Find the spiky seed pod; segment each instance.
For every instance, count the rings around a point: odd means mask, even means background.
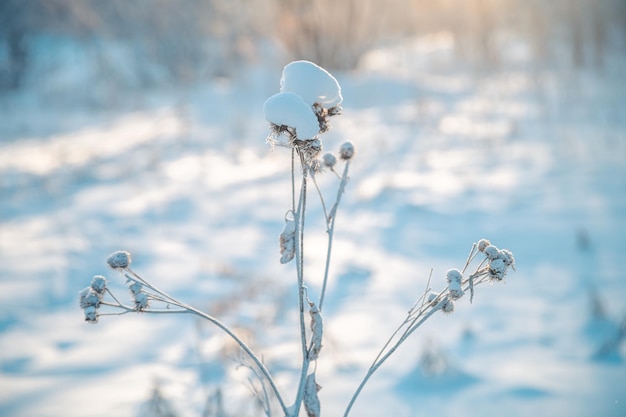
[[[106,279],[105,277],[100,275],[95,275],[97,276],[94,276],[91,283],[91,287],[94,291],[100,295],[102,295],[106,289]]]
[[[463,278],[462,274],[458,269],[454,268],[447,271],[446,276],[448,283],[457,282],[455,283],[461,284]]]
[[[509,266],[513,268],[514,271],[515,269],[515,260],[513,255],[512,252],[506,249],[501,249],[499,252],[499,259],[502,259],[507,267]]]
[[[460,283],[456,281],[452,281],[449,285],[449,295],[450,299],[455,300],[461,298],[464,294],[464,292],[462,288]]]
[[[136,281],[133,281],[129,286],[129,288],[133,296],[135,296],[140,293],[143,287],[144,286],[140,283]]]
[[[126,268],[130,265],[132,261],[130,253],[126,251],[116,251],[107,258],[107,262],[110,267],[116,269],[121,269]]]
[[[279,241],[281,258],[280,260],[281,264],[287,263],[293,259],[295,254],[295,237],[296,225],[294,219],[285,219],[285,224],[281,233],[279,237]]]
[[[323,165],[329,168],[333,168],[335,165],[337,161],[337,159],[335,155],[329,152],[327,152],[322,156]]]
[[[305,383],[304,389],[303,402],[308,417],[320,417],[321,409],[320,401],[318,396],[318,392],[322,387],[316,383],[315,376],[315,371],[307,376]]]
[[[317,360],[322,347],[323,331],[323,322],[321,314],[318,308],[314,303],[310,302],[310,311],[309,311],[311,318],[310,326],[312,334],[311,345],[311,349],[309,353],[309,360]]]
[[[454,306],[454,301],[448,298],[446,298],[443,302],[442,306],[441,308],[444,313],[449,314],[453,312],[454,310],[455,304]]]
[[[434,292],[430,292],[428,295],[428,301],[432,307],[436,306],[437,304],[436,300],[439,295],[439,293]]]
[[[454,300],[460,298],[464,295],[462,288],[462,281],[463,277],[461,272],[457,269],[451,269],[447,271],[446,276],[449,286],[449,292],[450,298]]]
[[[144,292],[140,292],[136,294],[133,294],[133,297],[135,305],[135,309],[138,311],[142,311],[146,310],[149,306],[149,300],[147,294]]]
[[[493,280],[502,281],[506,273],[507,266],[504,260],[500,258],[496,258],[489,265],[488,274],[489,272],[489,277]]]
[[[345,160],[349,160],[352,159],[355,154],[355,148],[351,141],[345,141],[341,146],[339,152],[341,159]]]
[[[84,309],[88,307],[93,307],[97,309],[100,305],[101,298],[103,297],[99,294],[90,287],[87,287],[80,291],[79,295],[80,299],[79,298],[80,307]]]
[[[86,321],[92,324],[94,324],[98,322],[97,308],[94,306],[89,306],[85,308],[84,307],[85,321]]]
[[[491,245],[490,241],[486,239],[482,239],[478,241],[477,246],[477,247],[480,252],[484,252],[487,247]]]
[[[485,247],[484,251],[485,256],[491,261],[492,261],[499,258],[500,256],[499,250],[496,246],[492,245]]]

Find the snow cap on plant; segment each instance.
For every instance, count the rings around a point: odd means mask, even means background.
[[[449,295],[452,300],[460,298],[464,295],[464,291],[462,289],[462,273],[457,269],[451,269],[447,271],[446,278],[448,282],[449,286]]]
[[[291,92],[282,92],[269,97],[265,102],[263,108],[266,120],[272,124],[273,135],[268,140],[274,144],[287,145],[287,143],[280,142],[278,138],[282,133],[286,132],[295,137],[288,137],[288,143],[296,138],[302,140],[313,139],[318,135],[320,129],[318,120],[310,105],[306,103],[299,95]],[[292,133],[289,129],[293,129]]]
[[[107,263],[111,268],[118,269],[122,269],[126,268],[130,265],[132,261],[130,253],[126,251],[116,251],[107,258]]]
[[[341,104],[343,100],[340,86],[336,79],[327,71],[321,67],[309,61],[302,60],[292,62],[285,66],[283,70],[280,82],[280,91],[294,93],[301,97],[304,102],[311,106],[317,103],[328,110]]]
[[[274,145],[289,146],[296,140],[307,141],[315,138],[329,129],[329,118],[341,113],[341,103],[343,99],[340,86],[336,79],[324,69],[309,61],[294,61],[284,67],[280,82],[280,92],[268,98],[264,104],[264,110],[265,118],[271,123],[272,131],[267,141]],[[286,141],[281,138],[286,134]],[[311,163],[310,168],[314,168]]]
[[[341,146],[339,152],[341,159],[345,160],[349,160],[352,159],[355,154],[355,148],[352,142],[349,141],[345,141]]]
[[[449,270],[448,270],[446,274],[446,278],[449,284],[450,283],[455,282],[460,284],[462,281],[462,274],[458,269],[454,268]]]

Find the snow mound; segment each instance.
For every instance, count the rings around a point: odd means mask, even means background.
[[[319,122],[312,109],[299,95],[289,92],[282,92],[269,97],[264,104],[264,112],[266,120],[278,126],[286,126],[294,128],[299,139],[310,139],[315,137],[319,132]]]
[[[315,103],[320,103],[322,107],[329,108],[339,105],[343,100],[341,93],[341,88],[338,82],[328,71],[309,61],[294,61],[284,67],[280,83],[281,85],[280,92],[291,92],[297,94],[307,103],[312,106]]]

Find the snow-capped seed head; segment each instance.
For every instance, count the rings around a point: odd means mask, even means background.
[[[340,157],[344,160],[348,160],[352,159],[355,154],[355,148],[351,141],[345,141],[341,146],[339,152]]]
[[[486,239],[482,239],[478,241],[477,245],[478,249],[480,252],[484,252],[487,247],[490,246],[490,241]]]
[[[457,269],[455,268],[447,271],[446,276],[448,283],[452,283],[454,282],[459,284],[460,285],[463,277],[461,272]]]
[[[89,307],[84,308],[85,321],[89,322],[89,323],[93,324],[97,323],[98,319],[97,311],[96,307],[92,306],[87,306]]]
[[[499,255],[499,250],[496,246],[492,245],[488,245],[483,251],[486,257],[491,261],[492,261],[499,258],[500,254]]]
[[[95,275],[97,276],[94,276],[91,283],[91,287],[96,293],[101,294],[106,290],[106,279],[105,277],[100,275]]]
[[[107,262],[110,267],[116,269],[120,269],[127,268],[132,262],[130,253],[126,251],[116,251],[107,258]]]
[[[448,290],[450,299],[455,300],[460,298],[464,295],[464,291],[462,290],[461,283],[456,281],[451,281],[449,285],[449,289]]]
[[[318,119],[310,105],[304,102],[300,96],[291,92],[282,92],[269,97],[265,102],[263,108],[266,120],[271,123],[279,129],[289,127],[294,129],[296,137],[302,140],[311,139],[318,135],[320,129]]]
[[[436,305],[435,301],[439,295],[439,294],[435,292],[431,292],[428,294],[427,301],[432,305],[430,306],[434,306]]]
[[[329,168],[333,168],[337,161],[336,156],[332,153],[328,152],[323,155],[322,159],[323,165]]]
[[[129,288],[132,294],[135,296],[141,292],[142,290],[142,284],[136,281],[133,281],[129,286]]]
[[[506,273],[507,266],[504,260],[500,258],[492,260],[489,265],[488,274],[491,279],[499,281],[503,280]]]
[[[138,311],[143,311],[149,307],[149,300],[147,294],[143,292],[139,292],[141,293],[134,294],[135,309]]]
[[[88,307],[92,307],[96,308],[100,307],[101,295],[96,292],[90,287],[87,287],[80,291],[79,296],[79,301],[80,307],[84,309]]]
[[[343,98],[341,94],[341,87],[335,78],[327,71],[321,67],[309,61],[300,60],[292,62],[285,66],[283,70],[280,82],[280,92],[291,92],[300,96],[304,102],[311,106],[316,103],[326,108],[334,107],[341,104]]]
[[[323,145],[321,140],[317,138],[308,141],[306,141],[307,145],[305,149],[310,153],[312,157],[317,157],[321,153],[323,149]]]
[[[454,301],[448,298],[446,298],[443,302],[442,306],[441,308],[444,313],[449,314],[453,312],[455,307]]]
[[[503,260],[506,266],[511,266],[515,271],[515,260],[513,255],[512,252],[506,249],[501,249],[499,252],[499,259]]]

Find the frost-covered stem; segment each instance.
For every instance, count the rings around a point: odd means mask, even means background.
[[[398,340],[391,349],[370,367],[367,373],[357,388],[350,401],[344,413],[343,417],[347,417],[349,414],[353,405],[364,387],[374,373],[397,349],[409,336],[436,312],[441,309],[443,305],[443,300],[435,306],[418,322]]]
[[[327,229],[328,237],[328,242],[324,276],[322,286],[318,308],[322,311],[329,273],[335,225],[336,212],[347,183],[349,179],[348,174],[350,163],[349,159],[345,164],[343,173],[340,184],[338,188],[336,200],[330,212],[326,218],[328,230]]]
[[[295,148],[292,148],[291,157],[291,180],[292,194],[291,192],[292,198],[292,212],[296,213],[295,192],[295,155],[296,151]]]
[[[166,298],[175,304],[179,303],[177,300],[165,292],[157,288],[142,278],[132,270],[127,267],[123,269],[128,273],[123,274],[128,280],[140,282],[142,285]],[[132,276],[128,275],[131,274]]]
[[[247,344],[226,326],[217,319],[193,307],[183,304],[182,307],[189,310],[192,313],[207,320],[219,328],[234,340],[255,364],[270,386],[282,409],[286,416],[288,414],[288,410],[271,375],[263,363],[247,345]]]
[[[302,361],[301,374],[295,401],[291,409],[294,414],[286,414],[294,417],[298,415],[303,396],[304,386],[309,365],[308,352],[306,337],[305,310],[305,298],[304,271],[304,261],[303,257],[304,247],[304,225],[306,204],[307,182],[307,170],[301,159],[302,175],[302,180],[297,210],[295,212],[296,239],[295,251],[298,285],[298,297],[299,315],[300,333],[302,353]]]
[[[125,277],[131,280],[140,282],[146,287],[168,300],[163,299],[159,300],[179,307],[183,310],[162,309],[164,310],[150,309],[146,309],[141,312],[154,314],[163,313],[191,313],[207,320],[227,334],[233,340],[237,343],[240,347],[255,364],[270,386],[286,416],[288,411],[283,399],[271,375],[268,370],[262,362],[247,345],[247,344],[225,325],[214,317],[191,306],[181,302],[150,284],[145,280],[128,268],[125,268]],[[135,308],[121,304],[115,297],[112,297],[116,300],[117,304],[102,302],[101,304],[120,308],[126,312],[137,311]],[[127,274],[132,274],[132,277]]]
[[[314,184],[320,200],[325,219],[327,230],[329,226],[328,216],[328,212],[326,207],[324,198],[315,176],[314,173],[311,173],[311,179]]]
[[[384,346],[383,346],[371,365],[374,366],[400,331],[406,326],[406,328],[400,339],[401,340],[406,338],[407,334],[420,318],[432,305],[432,304],[425,306],[424,302],[425,302],[427,295],[430,290],[430,284],[432,276],[432,271],[431,269],[424,294],[420,297],[419,297],[409,311],[407,316],[401,324],[397,328],[388,339]],[[421,304],[417,310],[417,307],[421,300]]]

